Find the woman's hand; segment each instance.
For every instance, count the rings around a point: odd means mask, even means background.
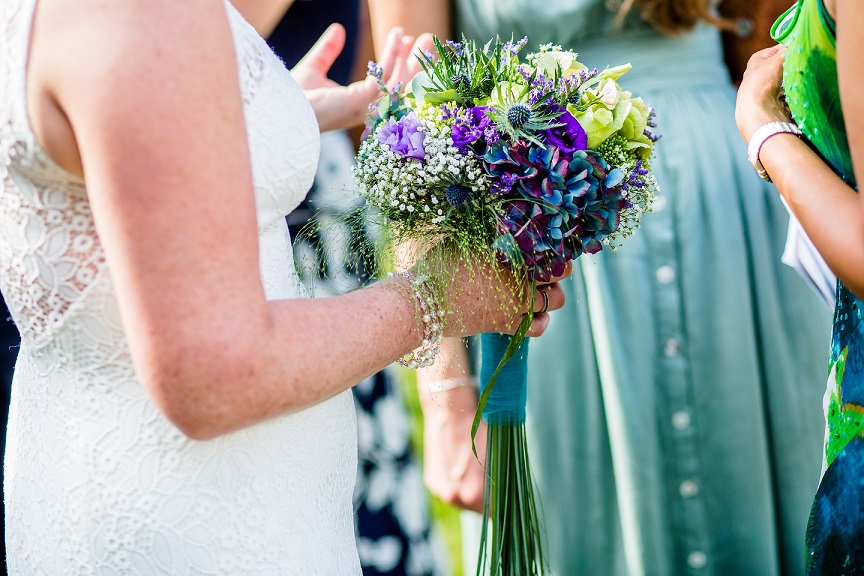
[[[477,405],[476,392],[473,387],[467,386],[432,394],[422,391],[424,384],[420,383],[424,420],[424,480],[431,493],[446,503],[465,509],[482,513],[486,475],[481,462],[485,461],[486,447],[486,423],[482,422],[475,438],[478,460],[472,451],[471,430]]]
[[[369,78],[343,86],[327,78],[327,73],[344,47],[346,36],[344,28],[337,23],[329,27],[305,56],[291,71],[293,77],[304,91],[315,112],[321,131],[352,128],[363,124],[370,105],[382,95],[375,79]],[[383,76],[388,87],[392,88],[411,79],[420,69],[415,55],[418,50],[427,50],[431,45],[431,38],[427,35],[421,36],[415,44],[413,37],[404,36],[401,29],[395,28],[390,32],[380,64],[385,72]]]
[[[736,108],[736,121],[744,141],[749,142],[754,132],[761,126],[767,123],[777,121],[790,122],[791,118],[784,97],[782,85],[785,46],[778,45],[756,52],[750,59],[738,92]]]
[[[462,340],[450,337],[440,344],[440,353],[433,365],[418,369],[417,386],[424,419],[424,480],[429,490],[442,501],[461,508],[482,512],[486,477],[483,465],[486,453],[486,425],[482,421],[476,437],[477,458],[472,450],[471,433],[474,415],[477,409],[477,392],[472,382],[468,352]],[[450,384],[442,390],[439,385],[446,382]]]

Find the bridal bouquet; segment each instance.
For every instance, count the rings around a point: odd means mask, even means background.
[[[481,47],[470,41],[442,43],[435,39],[436,54],[421,56],[422,71],[409,84],[387,92],[371,110],[367,126],[369,134],[358,151],[355,173],[361,195],[383,216],[392,240],[423,246],[426,263],[450,250],[505,261],[526,285],[533,310],[534,287],[564,273],[567,262],[585,253],[593,254],[632,234],[644,212],[650,210],[656,187],[648,168],[655,137],[652,108],[617,84],[630,65],[597,71],[579,63],[574,53],[549,44],[520,60],[519,53],[528,41],[502,43],[497,40]],[[514,336],[482,335],[481,397],[472,435],[476,433],[481,417],[488,422],[486,512],[491,522],[482,535],[480,571],[523,576],[544,571],[539,516],[533,490],[525,437],[527,331],[533,318],[528,314]],[[380,69],[372,62],[369,73],[380,78]]]

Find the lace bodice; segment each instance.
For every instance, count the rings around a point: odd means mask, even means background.
[[[0,286],[23,340],[14,382],[7,454],[7,547],[12,574],[346,574],[359,572],[354,545],[351,500],[356,458],[355,422],[350,392],[313,408],[207,442],[186,440],[157,410],[137,380],[129,353],[109,269],[91,215],[85,183],[54,165],[37,143],[28,121],[25,92],[27,52],[36,0],[3,0],[0,9]],[[295,271],[285,216],[299,204],[312,182],[318,154],[318,128],[310,106],[282,64],[250,26],[225,2],[236,50],[255,189],[262,280],[268,299],[305,297]]]

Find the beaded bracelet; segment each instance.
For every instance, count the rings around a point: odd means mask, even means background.
[[[412,369],[431,366],[434,362],[435,358],[439,351],[439,345],[443,340],[443,325],[445,312],[428,282],[430,277],[423,275],[414,276],[408,271],[398,274],[388,273],[388,277],[401,276],[409,280],[412,291],[423,325],[423,338],[421,347],[407,354],[398,360],[399,365]]]

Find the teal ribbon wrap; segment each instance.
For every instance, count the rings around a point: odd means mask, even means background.
[[[524,336],[512,357],[501,369],[490,391],[482,410],[483,419],[489,424],[500,426],[517,426],[526,422],[527,387],[527,366],[529,338]],[[511,343],[513,336],[493,333],[485,333],[480,336],[481,347],[480,390],[482,397],[502,359]]]

